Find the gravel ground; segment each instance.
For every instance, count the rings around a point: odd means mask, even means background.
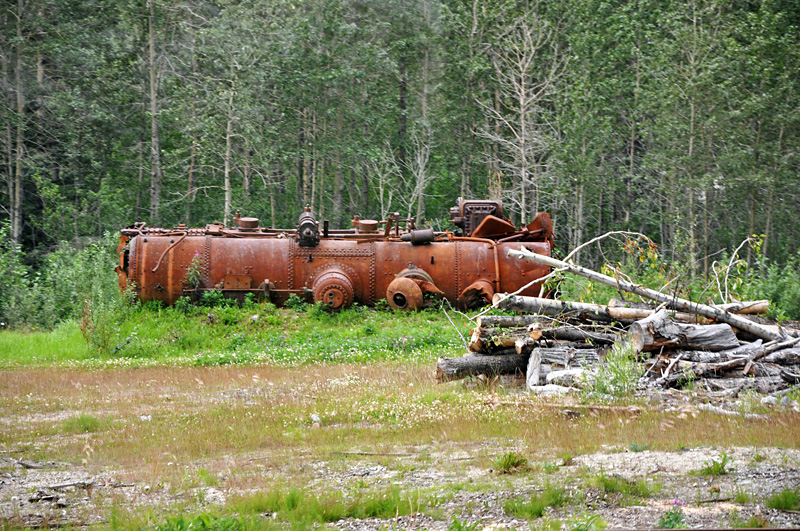
[[[571,493],[582,493],[582,503],[552,509],[535,525],[558,520],[565,529],[589,515],[599,515],[613,528],[652,528],[663,514],[677,503],[683,504],[685,526],[692,528],[729,527],[733,525],[732,515],[738,515],[740,522],[756,515],[774,527],[800,527],[800,514],[763,508],[763,500],[784,489],[800,487],[800,451],[776,448],[696,448],[678,452],[632,451],[612,451],[576,456],[570,466],[562,466],[548,474],[531,473],[504,475],[473,465],[471,455],[485,455],[487,448],[458,446],[451,448],[417,448],[398,455],[401,460],[413,460],[417,452],[428,451],[430,466],[403,471],[377,464],[367,456],[356,454],[347,456],[346,464],[318,461],[309,464],[313,476],[307,488],[344,488],[356,481],[374,489],[396,485],[406,490],[441,488],[444,502],[436,508],[436,519],[426,513],[391,519],[342,520],[328,525],[333,528],[352,530],[385,529],[448,529],[454,516],[465,524],[479,523],[476,529],[529,529],[529,522],[506,515],[502,506],[508,498],[530,495],[541,490],[547,482],[562,485]],[[101,522],[109,505],[167,507],[194,499],[198,507],[223,504],[237,490],[221,487],[201,487],[189,492],[176,492],[169,487],[122,483],[111,474],[93,474],[61,463],[41,463],[2,457],[0,463],[0,517],[10,523],[39,526],[72,524],[78,526]],[[601,473],[631,481],[645,479],[661,488],[652,497],[635,501],[629,506],[621,506],[619,498],[587,485],[587,478]],[[696,471],[712,461],[720,461],[723,452],[733,458],[727,474],[713,477],[696,475]],[[466,488],[454,492],[453,484],[476,485],[476,492]],[[749,496],[750,503],[735,503],[736,494]]]

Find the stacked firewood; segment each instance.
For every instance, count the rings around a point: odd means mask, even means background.
[[[526,312],[515,316],[483,316],[478,318],[469,340],[467,355],[455,358],[440,358],[437,365],[437,380],[444,381],[475,375],[524,374],[530,388],[552,383],[575,385],[574,378],[596,367],[615,344],[625,344],[634,351],[651,386],[676,387],[695,381],[709,391],[754,389],[762,393],[772,393],[800,382],[800,331],[757,322],[765,332],[780,338],[766,341],[740,329],[691,313],[660,309],[648,304],[613,300],[606,306],[528,297],[509,297],[498,295],[495,304],[501,309]],[[750,321],[759,321],[758,317],[743,315],[765,313],[768,307],[767,300],[716,307]]]
[[[662,310],[647,318],[633,323],[628,329],[626,339],[640,355],[640,359],[650,358],[651,363],[645,375],[657,385],[667,387],[676,387],[695,381],[709,391],[739,391],[745,389],[753,389],[764,394],[774,393],[800,382],[800,376],[797,370],[800,363],[800,331],[786,328],[782,330],[786,338],[764,342],[761,338],[753,340],[751,335],[737,330],[726,324],[682,324],[671,320],[667,312]]]
[[[588,367],[597,363],[622,330],[610,322],[585,321],[579,317],[563,315],[556,317],[541,315],[522,315],[518,316],[483,316],[478,318],[468,344],[469,352],[464,356],[456,358],[440,358],[437,367],[437,377],[441,382],[473,375],[527,374],[530,385],[558,378],[560,372]],[[537,367],[529,366],[532,358],[539,361]],[[558,301],[546,301],[553,304]]]

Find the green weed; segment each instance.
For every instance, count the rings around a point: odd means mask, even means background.
[[[784,489],[784,490],[772,496],[766,500],[765,505],[768,508],[786,511],[796,511],[800,510],[800,489]]]
[[[523,456],[512,451],[510,451],[497,458],[492,462],[494,469],[503,474],[511,474],[516,472],[528,470],[529,466],[528,460]]]
[[[592,477],[589,481],[590,485],[601,490],[604,496],[608,494],[618,493],[622,495],[625,501],[631,501],[631,499],[636,499],[649,498],[653,493],[654,489],[645,480],[641,479],[634,481],[630,481],[616,475],[609,476],[604,473],[600,473]]]
[[[91,415],[85,414],[80,415],[64,420],[62,424],[62,430],[67,433],[90,433],[97,432],[105,428],[108,423]]]
[[[684,526],[684,518],[683,503],[679,502],[676,499],[673,503],[673,507],[660,516],[656,525],[656,528],[661,529],[676,529]]]
[[[736,529],[746,529],[765,528],[772,527],[770,522],[763,515],[759,514],[752,515],[748,518],[741,516],[738,510],[733,510],[728,516],[728,521],[731,528]]]
[[[745,491],[737,487],[734,493],[733,502],[739,504],[750,504],[753,500],[753,496]]]
[[[606,529],[608,524],[600,515],[586,515],[576,519],[569,528],[572,531],[596,531]]]
[[[565,490],[560,487],[555,487],[547,485],[542,493],[532,495],[530,498],[513,498],[506,501],[504,505],[504,509],[506,513],[512,516],[523,519],[530,520],[538,518],[545,514],[545,510],[549,507],[559,507],[568,503],[569,497]]]
[[[635,443],[631,443],[629,447],[631,451],[636,453],[645,451],[649,449],[651,445],[647,444],[638,444],[634,442]]]
[[[197,472],[198,479],[202,485],[207,486],[217,486],[219,483],[218,477],[215,474],[211,473],[205,469],[201,468]]]
[[[478,529],[482,529],[482,524],[483,520],[478,520],[470,524],[465,521],[460,520],[454,515],[448,527],[448,531],[477,531]]]
[[[624,396],[633,392],[637,388],[640,371],[635,358],[636,353],[633,345],[627,342],[617,342],[605,357],[603,362],[599,366],[591,383],[586,386],[586,392],[612,396]]]
[[[735,459],[724,452],[722,452],[719,461],[715,460],[707,461],[704,462],[705,466],[698,471],[697,472],[698,475],[707,476],[715,476],[726,475],[734,469],[728,468],[728,467]]]
[[[234,497],[228,504],[228,508],[242,515],[274,514],[278,520],[291,523],[327,523],[351,517],[356,519],[375,518],[387,519],[416,512],[423,504],[419,493],[404,495],[399,488],[393,487],[384,491],[370,492],[356,492],[349,501],[340,494],[329,494],[316,496],[300,489],[293,488],[286,490],[278,489],[268,493],[260,493],[249,496]]]
[[[167,519],[165,523],[155,526],[153,531],[244,531],[250,528],[243,521],[237,518],[229,516],[213,516],[209,514],[201,514],[192,519],[187,518],[182,515],[174,518]]]

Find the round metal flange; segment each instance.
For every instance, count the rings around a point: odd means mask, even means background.
[[[401,270],[396,276],[396,278],[408,278],[420,280],[428,282],[433,283],[432,277],[424,270],[417,267],[414,266]]]
[[[423,298],[422,291],[417,283],[410,278],[404,277],[397,277],[388,286],[386,294],[386,299],[392,308],[398,310],[417,310],[422,306]]]
[[[259,219],[251,217],[245,217],[239,219],[239,227],[242,229],[257,229],[259,224]]]
[[[314,302],[321,303],[330,310],[337,310],[351,306],[354,299],[354,291],[352,282],[344,272],[334,269],[326,271],[319,275],[313,285]]]

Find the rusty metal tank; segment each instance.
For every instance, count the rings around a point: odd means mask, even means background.
[[[416,309],[441,296],[462,308],[471,308],[490,302],[494,293],[515,291],[550,272],[547,267],[506,257],[507,251],[522,246],[536,253],[550,255],[553,233],[549,214],[540,213],[528,226],[518,229],[502,217],[502,204],[497,201],[467,201],[459,198],[458,205],[451,210],[452,221],[460,230],[440,232],[415,228],[413,219],[402,220],[396,213],[381,221],[353,218],[350,229],[330,230],[326,219],[321,226],[307,207],[301,215],[296,229],[261,228],[257,219],[235,216],[235,229],[213,224],[200,228],[152,228],[139,223],[122,230],[117,271],[121,290],[131,287],[142,301],[158,300],[169,306],[184,295],[197,299],[206,291],[219,290],[227,297],[243,300],[247,293],[282,306],[292,294],[336,310],[356,303],[371,305],[384,298],[395,309]],[[522,293],[537,296],[541,285],[535,283]]]

